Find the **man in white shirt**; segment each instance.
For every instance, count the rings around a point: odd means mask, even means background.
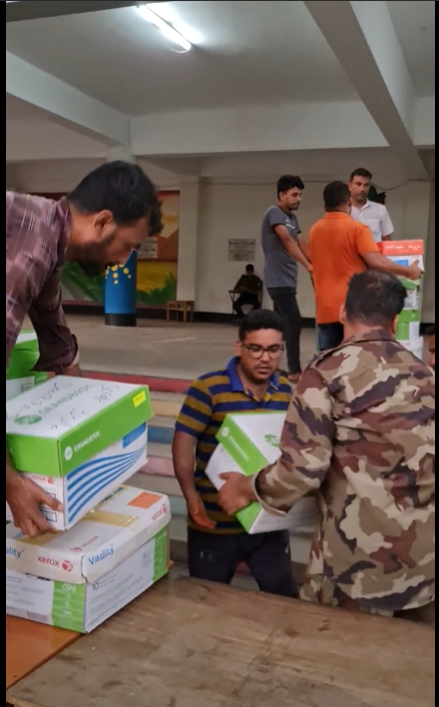
[[[368,199],[369,194],[372,182],[372,174],[367,169],[359,168],[352,173],[349,185],[352,203],[351,216],[357,221],[369,227],[376,243],[384,241],[390,240],[394,232],[394,227],[386,207],[384,205],[373,202]]]

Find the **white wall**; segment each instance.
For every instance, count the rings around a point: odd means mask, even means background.
[[[263,258],[260,243],[261,219],[266,209],[275,203],[275,177],[260,184],[240,184],[235,176],[232,180],[222,179],[220,183],[203,185],[201,189],[199,228],[199,252],[197,294],[197,307],[198,311],[230,312],[230,301],[228,293],[242,273],[245,264],[228,262],[228,238],[256,238],[258,245],[256,266],[261,274],[263,270]],[[298,215],[303,234],[307,232],[314,222],[323,215],[322,192],[326,182],[339,177],[329,177],[315,181],[307,181],[305,175],[306,187],[302,206]],[[410,202],[410,184],[388,192],[387,204],[395,226],[395,237],[404,238],[410,235],[405,233],[404,223],[407,206]],[[303,317],[315,317],[314,295],[309,276],[300,268],[298,299]],[[428,287],[434,287],[434,263],[428,259]],[[426,301],[434,300],[434,291],[426,296]],[[411,238],[423,238],[417,233],[412,233]],[[430,206],[427,200],[424,209],[429,210]],[[266,295],[265,303],[269,306],[270,302]],[[429,237],[434,240],[434,230]]]
[[[193,289],[198,311],[230,313],[231,307],[228,290],[232,288],[241,274],[245,264],[228,263],[228,238],[255,238],[258,244],[256,267],[262,274],[263,260],[260,244],[260,226],[264,211],[276,201],[275,186],[277,176],[239,178],[236,174],[232,177],[218,177],[200,185],[197,198],[193,200],[194,205],[198,202],[198,232],[196,242],[196,269],[191,258],[181,258],[181,266],[189,270],[179,273],[185,284],[185,291],[191,290],[189,281],[196,270],[196,281]],[[427,270],[424,288],[424,321],[431,322],[435,320],[435,184],[431,190],[429,185],[401,185],[392,167],[392,174],[376,173],[375,182],[388,191],[387,204],[395,226],[395,237],[400,238],[424,238],[427,242]],[[89,171],[98,164],[99,160],[56,160],[24,163],[7,167],[7,187],[25,191],[69,191]],[[346,171],[343,163],[343,174],[337,174],[340,164],[335,155],[330,164],[326,158],[324,174],[316,177],[302,173],[306,186],[302,208],[298,215],[304,234],[322,214],[322,191],[325,184],[333,179],[342,178]],[[314,298],[310,281],[306,273],[302,272],[299,284],[299,300],[303,316],[314,317]],[[142,162],[144,168],[161,188],[177,188],[181,182],[180,178],[154,165]],[[180,251],[187,248],[194,252],[194,230],[197,218],[185,213],[185,227],[181,231]],[[365,154],[352,164],[369,164]],[[250,167],[243,173],[252,174]],[[194,188],[190,185],[188,190],[191,194]],[[269,297],[264,301],[269,305]]]

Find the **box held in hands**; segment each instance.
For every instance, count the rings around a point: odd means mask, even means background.
[[[152,416],[149,390],[145,387],[112,382],[60,376],[52,379],[6,403],[6,439],[16,470],[27,474],[48,493],[64,505],[63,513],[43,508],[44,515],[56,530],[65,530],[72,527],[90,510],[139,470],[147,461],[147,422]],[[7,519],[12,518],[7,508]]]
[[[223,484],[220,475],[225,472],[238,472],[251,477],[262,469],[278,460],[280,455],[279,445],[286,414],[272,413],[254,414],[235,414],[228,415],[217,436],[219,444],[208,465],[206,473],[216,488],[220,489]],[[237,518],[248,533],[253,534],[287,529],[291,532],[313,528],[319,523],[319,514],[315,497],[306,497],[298,502],[286,517],[266,512],[258,502],[237,513]]]

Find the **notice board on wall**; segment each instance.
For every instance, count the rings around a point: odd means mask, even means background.
[[[256,255],[256,239],[230,239],[228,245],[228,258],[229,262],[241,262],[254,263]]]

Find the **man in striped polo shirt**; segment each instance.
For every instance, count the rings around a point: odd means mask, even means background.
[[[206,467],[217,445],[216,436],[227,414],[270,411],[287,412],[291,398],[291,388],[287,380],[276,375],[284,350],[284,328],[280,317],[271,311],[261,310],[250,314],[241,325],[236,355],[224,370],[207,374],[194,382],[189,390],[177,422],[173,450],[175,472],[188,506],[188,550],[190,575],[196,578],[230,585],[240,563],[246,563],[261,591],[294,598],[299,594],[292,575],[288,532],[278,532],[248,535],[234,516],[228,516],[217,503],[217,492],[205,474]]]

